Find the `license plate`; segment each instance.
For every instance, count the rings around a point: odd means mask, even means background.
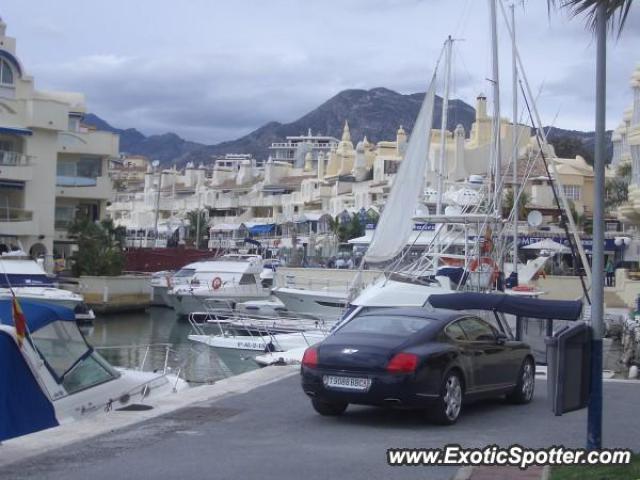
[[[371,385],[371,379],[369,378],[325,375],[323,378],[323,382],[326,388],[333,389],[345,389],[359,391],[368,391]]]

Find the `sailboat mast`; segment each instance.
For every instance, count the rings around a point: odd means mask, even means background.
[[[501,161],[500,120],[499,75],[498,41],[497,26],[497,19],[496,0],[488,0],[490,5],[491,27],[492,63],[493,106],[493,137],[494,146],[493,150],[494,156],[494,210],[497,216],[501,216]]]
[[[451,57],[453,38],[449,35],[445,43],[445,76],[444,93],[442,105],[440,141],[440,152],[437,173],[437,190],[436,213],[438,215],[442,214],[442,201],[444,185],[446,153],[446,139],[448,116],[448,109],[451,69]]]
[[[513,3],[510,8],[511,10],[511,20],[512,30],[511,34],[512,48],[512,146],[512,167],[513,171],[512,194],[514,210],[513,235],[513,267],[512,271],[517,285],[518,261],[518,226],[519,214],[518,201],[519,195],[518,172],[518,130],[517,126],[518,108],[518,76],[516,52],[515,7]]]

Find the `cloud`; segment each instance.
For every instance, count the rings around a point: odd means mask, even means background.
[[[168,0],[113,0],[107,4],[69,0],[59,2],[8,0],[2,12],[11,34],[17,36],[20,56],[28,72],[35,76],[38,88],[81,91],[87,95],[88,108],[118,127],[136,127],[147,135],[172,131],[188,139],[210,143],[236,138],[270,121],[291,122],[345,88],[387,87],[405,93],[424,91],[447,34],[461,40],[455,44],[453,95],[471,103],[480,91],[491,94],[490,76],[489,19],[485,3],[474,0],[269,0],[238,0],[223,4],[201,0],[192,0],[177,8]],[[581,19],[569,20],[566,12],[547,13],[545,2],[534,1],[517,10],[518,45],[534,91],[543,85],[539,105],[543,118],[550,123],[558,112],[558,127],[590,129],[593,124],[593,40]],[[634,27],[640,20],[634,10],[621,40],[610,43],[608,126],[615,126],[631,96],[627,82],[636,60]],[[503,113],[510,112],[510,45],[504,27],[500,26],[500,48]]]

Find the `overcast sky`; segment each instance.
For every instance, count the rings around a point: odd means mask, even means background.
[[[34,76],[37,88],[78,91],[87,94],[88,109],[120,128],[134,127],[146,134],[174,131],[187,139],[208,143],[237,138],[269,121],[291,122],[343,89],[385,87],[404,93],[423,91],[447,34],[464,40],[455,44],[453,96],[472,103],[478,92],[492,93],[487,78],[491,76],[488,3],[484,0],[236,0],[230,2],[210,0],[111,0],[103,2],[80,0],[4,0],[0,14],[8,25],[8,34],[17,38],[18,54],[27,72]],[[518,1],[516,12],[519,47],[535,92],[540,92],[539,105],[544,123],[566,128],[593,130],[595,43],[582,18],[570,20],[563,12],[548,17],[545,0]],[[639,58],[640,13],[634,6],[621,40],[609,41],[608,97],[607,128],[618,126],[624,109],[631,101],[629,78]],[[500,17],[500,45],[503,116],[511,116],[511,72],[509,40]]]

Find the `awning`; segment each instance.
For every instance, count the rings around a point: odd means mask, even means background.
[[[213,226],[210,229],[211,232],[225,232],[234,231],[240,229],[242,226],[242,224],[221,223]]]
[[[440,294],[433,294],[429,296],[428,303],[435,308],[442,308],[454,310],[482,310],[495,311],[523,317],[542,319],[577,321],[580,317],[582,312],[582,302],[578,300],[574,301],[549,300],[502,294],[495,294],[471,292],[464,293]]]
[[[33,134],[32,130],[24,128],[16,127],[0,126],[0,133],[6,134],[17,135],[31,136]]]
[[[256,224],[258,225],[254,225],[249,228],[249,233],[253,235],[267,234],[268,233],[272,232],[275,226],[275,224]]]

